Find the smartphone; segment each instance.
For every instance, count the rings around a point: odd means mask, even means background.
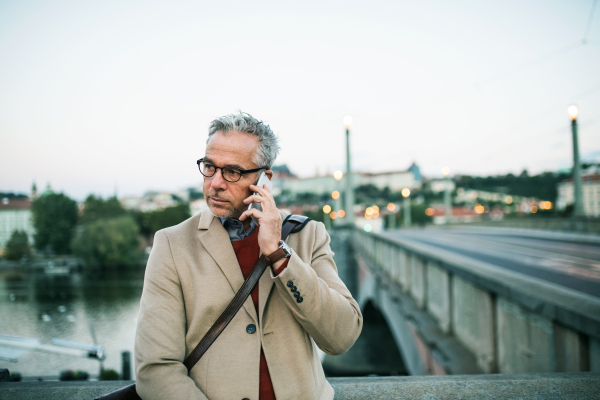
[[[272,192],[272,184],[268,177],[267,176],[264,171],[260,174],[260,175],[256,184],[256,186],[263,187],[265,183],[266,184],[267,184],[269,188]],[[260,210],[258,211],[262,211],[261,203],[259,202],[253,202],[249,205],[248,209],[252,209],[254,208]],[[252,215],[252,219],[255,223],[258,227],[259,226],[259,222],[257,218],[256,217]],[[254,195],[256,195],[260,196],[259,192],[254,192]]]

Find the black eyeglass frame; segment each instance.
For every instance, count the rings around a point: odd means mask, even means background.
[[[212,175],[207,175],[203,173],[200,167],[200,163],[206,161],[202,158],[197,160],[197,165],[200,172],[204,177],[208,177],[209,178],[215,176],[218,169],[222,170],[221,171],[221,174],[224,180],[228,182],[233,183],[237,182],[241,179],[244,174],[255,172],[262,170],[267,170],[270,168],[268,167],[262,167],[253,169],[245,170],[237,168],[229,167],[218,167],[215,165],[211,163],[211,165],[213,165],[215,169],[215,173]],[[226,168],[234,169],[240,172],[240,177],[239,179],[235,181],[231,181],[225,178],[225,176],[223,173],[223,169]]]

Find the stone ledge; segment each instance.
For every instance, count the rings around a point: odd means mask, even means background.
[[[411,400],[473,399],[508,399],[563,400],[570,399],[577,400],[598,399],[600,395],[600,373],[583,372],[579,373],[513,374],[405,377],[329,378],[330,383],[335,388],[335,400],[369,400],[401,398]],[[39,399],[54,400],[90,400],[132,383],[132,381],[82,382],[22,382],[0,383],[0,399],[23,400]]]

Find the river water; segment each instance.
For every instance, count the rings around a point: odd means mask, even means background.
[[[66,275],[51,275],[40,272],[23,272],[16,269],[0,271],[0,334],[30,337],[49,342],[54,338],[89,344],[94,344],[94,334],[98,344],[104,347],[106,358],[103,366],[121,372],[121,352],[127,350],[133,355],[135,332],[143,281],[144,270],[105,273],[87,274],[77,272]],[[24,376],[57,376],[63,370],[83,370],[93,376],[99,374],[100,364],[97,360],[34,351],[19,357],[16,363],[0,360],[0,368],[7,368],[12,372],[19,372]]]

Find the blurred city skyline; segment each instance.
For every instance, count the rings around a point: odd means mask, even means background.
[[[451,174],[480,175],[551,171],[572,166],[570,123],[566,109],[572,103],[579,105],[579,147],[584,163],[600,159],[600,13],[596,0],[583,1],[431,2],[307,2],[287,6],[278,2],[238,2],[206,3],[179,1],[81,3],[74,1],[8,1],[0,3],[0,191],[28,192],[34,180],[42,191],[46,185],[80,200],[90,193],[102,195],[137,195],[149,190],[170,191],[202,184],[195,161],[204,154],[208,123],[214,118],[240,109],[266,121],[281,138],[282,151],[275,164],[286,164],[301,178],[345,168],[345,138],[342,116],[353,115],[352,138],[353,169],[364,173],[406,169],[415,161],[425,176],[441,176],[440,167],[450,165]]]

